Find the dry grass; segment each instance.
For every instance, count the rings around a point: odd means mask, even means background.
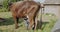
[[[1,18],[5,18],[7,20],[4,22],[0,22],[0,32],[33,32],[33,30],[27,31],[29,30],[26,30],[25,24],[22,19],[21,21],[20,19],[19,24],[19,28],[17,29],[15,29],[15,26],[13,25],[15,25],[12,17],[10,12],[0,12],[0,16]],[[52,17],[49,21],[51,22],[44,22],[42,26],[42,30],[39,29],[35,31],[38,32],[51,32],[51,30],[56,20],[55,17],[53,20]],[[50,17],[50,16],[49,15],[49,17]]]

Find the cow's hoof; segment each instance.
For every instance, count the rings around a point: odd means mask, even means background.
[[[17,29],[20,27],[18,26],[16,27],[14,28]]]

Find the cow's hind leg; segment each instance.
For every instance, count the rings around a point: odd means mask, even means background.
[[[32,28],[34,24],[34,23],[33,19],[29,19],[30,21],[29,20],[29,25],[28,29],[32,29]]]
[[[37,17],[35,17],[34,20],[34,24],[32,29],[35,31],[36,31],[37,25]]]

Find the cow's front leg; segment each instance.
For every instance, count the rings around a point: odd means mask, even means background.
[[[18,22],[19,18],[17,17],[13,17],[15,22],[15,29],[19,28],[18,27]]]

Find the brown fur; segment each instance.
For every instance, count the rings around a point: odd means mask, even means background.
[[[15,25],[16,29],[18,26],[18,20],[19,18],[23,18],[28,16],[29,24],[29,28],[27,29],[31,29],[34,24],[35,24],[35,28],[33,29],[36,29],[37,23],[35,22],[38,22],[34,20],[37,20],[35,18],[40,8],[40,5],[37,3],[33,1],[20,1],[22,2],[17,2],[12,4],[11,6],[10,4],[10,9],[12,13],[12,15],[15,21]]]

